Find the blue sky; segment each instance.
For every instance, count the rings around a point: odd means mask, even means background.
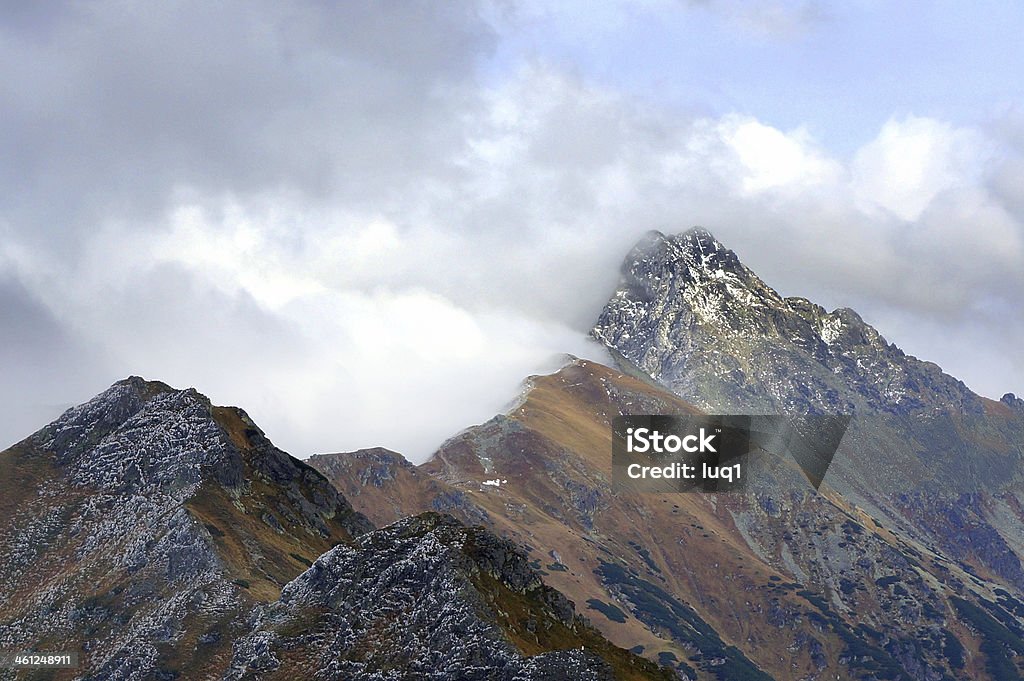
[[[1024,52],[1019,35],[1024,22],[1024,5],[1012,2],[736,2],[709,0],[705,2],[597,3],[541,3],[520,13],[499,48],[494,67],[500,74],[530,56],[574,68],[593,82],[691,113],[745,113],[784,131],[802,126],[831,151],[848,155],[873,137],[889,117],[910,114],[933,117],[961,125],[988,125],[1024,102]]]
[[[828,307],[850,306],[907,352],[935,361],[987,397],[1024,388],[1024,93],[1023,6],[1018,3],[746,2],[737,1],[551,2],[180,2],[23,3],[0,20],[0,291],[1,447],[33,432],[60,412],[131,373],[199,389],[218,403],[243,405],[277,443],[296,455],[385,445],[421,461],[447,436],[494,415],[515,396],[525,375],[554,369],[562,352],[606,359],[585,335],[616,284],[621,259],[644,232],[705,226],[782,294],[805,296]]]

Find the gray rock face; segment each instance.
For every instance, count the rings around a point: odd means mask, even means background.
[[[696,228],[674,237],[652,232],[635,247],[624,262],[620,286],[603,311],[591,334],[630,362],[684,398],[709,408],[731,407],[764,412],[801,413],[877,411],[903,413],[941,408],[980,412],[981,402],[963,383],[941,372],[937,366],[906,355],[847,307],[829,312],[804,298],[782,298],[709,233]]]
[[[526,631],[572,632],[585,629],[583,621],[575,617],[573,606],[560,593],[545,587],[520,550],[480,528],[468,528],[449,516],[427,512],[360,537],[355,547],[339,546],[320,557],[308,570],[283,588],[280,600],[256,612],[253,632],[237,644],[229,679],[255,679],[276,673],[287,660],[301,659],[300,668],[316,679],[390,679],[394,678],[487,680],[542,679],[612,679],[611,669],[599,656],[578,649],[550,652],[529,659],[514,647],[498,625],[499,611],[513,608],[512,600],[532,603],[533,609],[514,616],[527,618],[513,623]]]
[[[276,448],[241,409],[215,406],[197,392],[131,378],[117,384],[0,455],[0,650],[82,651],[76,679],[274,678],[609,679],[610,667],[600,656],[579,649],[578,642],[595,643],[642,666],[646,663],[614,648],[576,617],[571,602],[546,586],[512,545],[480,529],[468,529],[450,517],[434,514],[408,520],[378,532],[320,473]],[[521,653],[515,637],[530,641],[540,656]],[[645,678],[662,678],[655,666]]]
[[[905,354],[849,309],[826,310],[803,298],[782,298],[709,233],[698,228],[673,237],[652,232],[636,246],[623,263],[621,284],[602,312],[591,334],[610,349],[625,370],[647,375],[685,399],[716,413],[852,414],[854,418],[825,481],[860,506],[923,541],[938,544],[963,560],[983,565],[1010,582],[1024,587],[1020,547],[1024,545],[1024,518],[1018,510],[1024,490],[1021,468],[1024,421],[1013,397],[1004,397],[1002,404],[980,397],[935,365]]]
[[[0,624],[0,649],[20,650],[36,645],[42,636],[81,644],[88,652],[94,669],[102,669],[113,678],[141,678],[153,670],[159,655],[154,643],[175,636],[192,607],[200,607],[216,615],[231,613],[238,604],[237,594],[223,578],[220,560],[182,504],[196,492],[205,474],[231,456],[231,445],[212,421],[195,391],[173,391],[163,386],[132,379],[117,384],[89,402],[72,410],[22,444],[31,452],[25,455],[55,462],[58,478],[45,480],[34,497],[18,509],[0,533],[0,600],[7,602]],[[104,632],[104,636],[78,638],[86,631]],[[99,584],[112,590],[104,594],[91,595]],[[118,580],[119,575],[131,575],[130,586]]]
[[[232,563],[223,548],[225,533],[236,531],[230,524],[247,517],[244,507],[266,506],[266,495],[255,490],[266,484],[277,486],[275,512],[289,520],[287,533],[305,543],[310,534],[329,547],[329,537],[354,535],[373,528],[322,477],[272,446],[240,410],[216,408],[195,390],[175,390],[163,384],[132,378],[117,383],[0,456],[2,497],[16,500],[10,514],[0,519],[0,650],[82,650],[87,671],[101,678],[141,679],[171,671],[172,648],[191,635],[230,630],[240,613],[248,612],[250,599],[234,575],[244,567]],[[249,439],[241,449],[228,428],[234,424],[247,429]],[[263,560],[260,547],[254,543],[241,549],[251,562]],[[198,515],[209,508],[220,508],[221,518],[204,523]]]

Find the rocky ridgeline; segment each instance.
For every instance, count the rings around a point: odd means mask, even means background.
[[[301,658],[303,667],[325,678],[388,679],[396,668],[417,679],[450,679],[455,668],[465,680],[560,679],[612,679],[611,668],[597,655],[576,649],[525,658],[501,629],[495,609],[517,610],[516,599],[531,606],[511,616],[510,624],[530,636],[568,636],[587,627],[564,596],[545,586],[520,550],[482,529],[470,529],[449,516],[432,513],[408,518],[360,538],[355,547],[339,546],[318,558],[310,568],[284,588],[279,601],[260,610],[254,618],[254,632],[239,643],[233,660],[231,678],[243,678],[279,670],[283,660]]]
[[[619,355],[688,400],[707,408],[736,407],[762,411],[855,413],[863,409],[899,412],[949,407],[979,412],[981,401],[959,381],[943,373],[936,365],[906,355],[847,307],[830,312],[803,298],[782,298],[709,233],[696,228],[674,237],[651,232],[636,246],[623,263],[621,284],[599,317],[591,334]]]
[[[783,298],[740,262],[737,256],[704,230],[694,229],[679,235],[648,234],[625,259],[620,286],[601,314],[591,334],[607,346],[627,370],[641,372],[682,397],[716,413],[841,413],[855,416],[825,481],[853,502],[925,542],[942,546],[946,553],[1024,587],[1021,557],[1013,548],[1024,531],[1020,500],[1024,487],[1020,464],[1024,439],[1024,414],[1011,394],[1000,403],[983,399],[935,365],[904,354],[849,308],[829,312],[804,298]]]
[[[439,678],[610,678],[609,663],[578,647],[600,648],[604,656],[638,670],[636,678],[660,678],[659,668],[614,647],[575,618],[570,602],[544,585],[522,556],[503,540],[434,514],[368,534],[374,527],[318,472],[276,448],[241,409],[216,407],[200,393],[133,378],[117,383],[0,456],[0,650],[81,650],[83,666],[57,678],[152,679],[197,678],[395,678],[435,671]]]

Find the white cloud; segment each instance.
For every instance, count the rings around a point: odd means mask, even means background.
[[[928,118],[909,116],[901,120],[891,119],[885,123],[877,137],[858,151],[852,167],[856,196],[861,205],[869,210],[874,207],[884,208],[906,221],[916,220],[935,197],[949,189],[977,184],[982,170],[991,155],[983,139],[972,131],[954,128],[948,124]]]
[[[26,319],[64,334],[62,368],[88,363],[93,372],[56,371],[31,399],[55,404],[133,372],[201,390],[217,401],[245,406],[275,441],[297,455],[384,444],[422,460],[443,437],[494,414],[528,374],[550,368],[558,353],[599,353],[583,337],[616,283],[619,263],[634,241],[648,229],[677,230],[703,223],[782,292],[858,307],[867,319],[905,319],[890,338],[942,364],[987,393],[1024,388],[1021,368],[984,372],[1017,351],[1013,329],[1022,328],[1022,205],[1013,189],[1021,152],[989,162],[999,133],[965,129],[928,118],[893,119],[850,161],[829,154],[803,127],[784,131],[750,115],[690,115],[605,88],[555,65],[533,62],[483,88],[473,74],[495,39],[469,10],[428,17],[430,4],[395,7],[396,16],[306,13],[284,22],[272,4],[258,9],[270,29],[242,37],[223,27],[214,36],[228,54],[213,55],[193,44],[181,57],[199,74],[194,81],[179,72],[171,45],[191,32],[188,17],[151,18],[128,43],[106,21],[99,24],[117,40],[90,40],[88,31],[52,53],[10,43],[1,48],[14,74],[34,63],[50,74],[40,91],[25,92],[0,140],[0,174],[12,189],[0,206],[0,250],[17,277],[8,297]],[[77,71],[83,82],[59,88],[66,63],[116,65],[113,43],[130,46],[137,60],[112,73]],[[36,352],[17,380],[23,388],[48,360]],[[993,330],[987,347],[959,329],[968,324]],[[109,81],[131,89],[133,98],[103,99]],[[184,119],[168,114],[162,105],[190,101]],[[935,344],[935,328],[963,342]],[[148,80],[154,72],[178,76],[165,83]],[[11,440],[42,424],[24,422]],[[53,104],[52,121],[36,115]]]
[[[735,153],[739,160],[743,191],[749,194],[755,194],[771,189],[795,187],[799,192],[815,185],[839,183],[843,171],[838,163],[828,158],[816,148],[808,133],[802,129],[786,133],[746,116],[728,115],[719,124],[719,133],[730,149]]]

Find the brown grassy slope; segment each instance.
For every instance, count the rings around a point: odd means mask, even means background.
[[[903,668],[877,643],[901,636],[896,651],[930,640],[910,653],[955,676],[982,664],[976,634],[959,624],[947,596],[956,591],[991,597],[993,587],[944,557],[881,527],[826,486],[816,495],[790,461],[775,461],[772,473],[775,486],[767,495],[621,494],[610,486],[611,450],[610,421],[615,415],[633,413],[694,413],[694,407],[652,385],[591,362],[578,361],[552,375],[532,378],[523,402],[507,414],[472,428],[444,444],[432,460],[417,469],[431,478],[401,470],[411,468],[396,457],[393,475],[377,476],[379,485],[359,483],[366,464],[336,455],[332,479],[361,491],[350,496],[357,508],[375,509],[382,521],[432,507],[486,525],[526,547],[548,583],[572,598],[609,640],[628,649],[639,644],[650,658],[669,651],[683,661],[695,651],[654,621],[640,621],[631,608],[636,597],[608,579],[606,565],[617,565],[696,610],[723,638],[776,678],[815,677],[825,671],[851,678],[872,673],[868,667],[891,668],[897,679]],[[937,636],[942,627],[953,629],[969,652],[965,670],[950,669],[932,649],[940,649]],[[865,640],[874,649],[850,663],[851,639]],[[698,659],[698,676],[713,678],[714,665]],[[480,484],[495,477],[508,481],[498,488]]]
[[[362,513],[375,525],[380,527],[418,512],[432,508],[435,499],[455,493],[454,489],[409,462],[401,454],[382,448],[374,448],[339,454],[321,454],[310,457],[306,462],[322,474]]]

